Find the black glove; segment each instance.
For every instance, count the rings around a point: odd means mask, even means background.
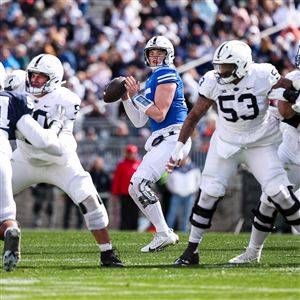
[[[283,97],[290,103],[294,104],[300,93],[300,90],[297,90],[292,86],[288,88],[283,92]]]

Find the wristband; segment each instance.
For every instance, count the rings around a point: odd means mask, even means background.
[[[136,95],[132,100],[137,107],[145,113],[150,106],[154,105],[154,104],[152,100],[150,100],[144,96],[142,95]]]

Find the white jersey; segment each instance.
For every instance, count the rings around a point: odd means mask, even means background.
[[[280,149],[281,155],[283,152],[286,159],[288,158],[288,162],[300,165],[300,115],[296,115],[290,119],[283,120],[281,125],[282,131],[282,144],[280,145]],[[300,81],[300,70],[296,70],[287,74],[285,77],[293,81]]]
[[[281,77],[275,67],[270,64],[259,64],[253,63],[245,77],[236,85],[232,84],[220,85],[217,81],[213,70],[206,73],[199,83],[199,94],[216,102],[218,109],[218,117],[216,127],[219,139],[229,145],[235,145],[236,149],[231,152],[237,151],[240,147],[266,145],[275,143],[274,141],[280,142],[279,122],[269,111],[269,101],[267,97],[268,93]]]
[[[26,141],[17,140],[17,148],[13,153],[13,159],[18,160],[28,160],[30,163],[38,165],[46,165],[54,163],[56,164],[63,165],[67,163],[68,156],[70,152],[76,152],[77,144],[73,135],[73,123],[80,109],[81,100],[76,94],[64,87],[61,87],[51,92],[40,98],[36,98],[31,95],[34,100],[35,105],[32,116],[42,127],[47,128],[47,122],[46,118],[47,112],[51,111],[57,103],[63,105],[66,109],[66,115],[68,119],[65,123],[59,137],[60,142],[64,145],[64,154],[59,157],[49,154],[42,150],[36,148]]]

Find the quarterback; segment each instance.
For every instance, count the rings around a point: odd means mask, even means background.
[[[214,70],[208,72],[199,80],[199,99],[189,114],[182,128],[175,148],[167,165],[169,172],[182,160],[182,149],[199,120],[214,103],[218,106],[218,117],[215,131],[212,137],[203,172],[200,187],[201,191],[199,199],[194,205],[190,219],[191,227],[188,246],[182,255],[175,261],[174,265],[192,265],[199,264],[198,246],[206,229],[210,228],[213,215],[220,199],[224,196],[230,177],[236,172],[238,164],[245,163],[261,185],[262,189],[268,196],[271,201],[289,221],[300,219],[299,201],[293,193],[290,182],[278,156],[277,149],[281,139],[281,134],[279,128],[279,120],[270,112],[269,107],[268,93],[274,88],[282,87],[287,88],[292,85],[292,81],[281,77],[275,67],[270,64],[257,64],[252,62],[251,48],[242,41],[232,40],[221,44],[215,51],[213,59]],[[261,205],[257,215],[266,215]]]
[[[123,266],[112,246],[107,227],[109,222],[106,210],[93,184],[90,174],[84,170],[76,153],[77,144],[72,133],[73,129],[73,123],[76,118],[79,111],[81,102],[78,96],[66,88],[61,86],[63,77],[63,67],[59,59],[53,55],[45,54],[40,54],[32,59],[28,66],[26,71],[25,90],[34,100],[33,118],[38,121],[42,127],[47,128],[47,114],[55,105],[60,104],[65,107],[67,119],[60,133],[59,138],[64,148],[63,154],[59,157],[50,154],[25,141],[17,141],[17,148],[12,155],[12,163],[13,175],[12,182],[14,195],[35,184],[40,183],[46,183],[54,185],[63,190],[73,201],[80,209],[84,217],[87,227],[92,233],[100,249],[101,255],[100,259],[102,266],[115,267]]]
[[[187,114],[187,109],[184,97],[182,81],[177,71],[173,68],[174,52],[174,48],[171,42],[166,38],[162,36],[155,36],[148,41],[144,49],[145,64],[152,69],[152,73],[146,82],[145,90],[143,94],[138,94],[140,87],[133,77],[126,77],[125,86],[127,90],[127,94],[123,97],[123,104],[126,112],[129,118],[136,127],[143,127],[149,119],[150,121],[152,132],[145,145],[145,149],[147,152],[137,170],[132,176],[129,188],[129,194],[140,209],[156,229],[156,233],[152,241],[147,245],[141,248],[141,252],[151,252],[160,250],[167,246],[178,242],[178,235],[173,232],[168,226],[164,217],[161,206],[157,196],[153,191],[152,186],[162,175],[165,171],[165,166],[176,143],[178,135]],[[189,140],[184,148],[185,156],[190,151],[191,141]]]
[[[48,121],[47,125],[49,129],[44,129],[30,116],[33,109],[33,101],[27,96],[1,90],[4,84],[3,80],[5,75],[5,70],[0,62],[0,146],[0,187],[0,239],[4,239],[3,262],[3,267],[6,271],[10,271],[16,266],[20,259],[20,250],[21,234],[19,226],[16,220],[16,206],[13,197],[12,186],[11,182],[12,178],[12,172],[10,160],[12,152],[11,146],[8,140],[15,140],[20,134],[29,142],[37,148],[42,150],[58,158],[63,152],[63,147],[57,136],[60,132],[63,126],[65,118],[64,113],[64,109],[60,106],[55,107],[53,112],[46,117]]]

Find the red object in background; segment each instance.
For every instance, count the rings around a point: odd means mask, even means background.
[[[141,160],[133,160],[125,158],[125,159],[118,164],[113,177],[112,188],[112,194],[117,196],[122,195],[128,195],[128,189],[131,177],[138,167],[141,162]]]
[[[136,145],[132,144],[128,144],[126,148],[126,152],[129,153],[137,153],[138,151],[138,149]]]

